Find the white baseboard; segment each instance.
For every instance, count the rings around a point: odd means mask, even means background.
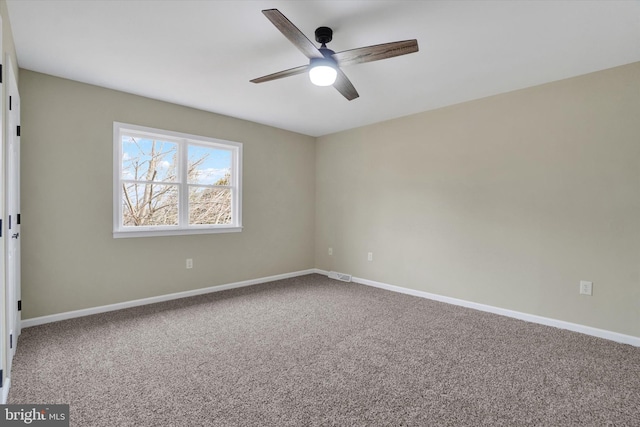
[[[0,389],[2,392],[1,400],[0,404],[6,404],[8,397],[10,386],[10,378],[6,378],[2,388]]]
[[[107,305],[72,311],[56,314],[27,319],[21,321],[21,328],[25,328],[58,321],[101,313],[139,306],[194,296],[215,292],[254,285],[279,280],[315,273],[315,269],[311,269],[301,271],[271,276],[227,284],[163,295]]]
[[[638,347],[640,347],[640,337],[627,335],[574,323],[520,312],[473,302],[426,292],[383,283],[361,278],[352,277],[352,281],[356,283],[388,290],[460,306],[518,319],[530,322],[572,331]],[[328,275],[327,271],[315,269],[314,272],[319,274]]]
[[[482,304],[445,296],[388,284],[357,277],[352,277],[352,281],[356,283],[442,302],[527,321],[568,330],[602,338],[617,342],[640,347],[640,338],[615,332],[559,320]],[[328,271],[317,269],[310,269],[301,271],[215,286],[119,303],[45,316],[22,320],[21,328],[29,327],[78,317],[171,300],[248,286],[315,273],[328,276]],[[4,397],[5,389],[8,394],[8,382],[7,386],[2,388]]]

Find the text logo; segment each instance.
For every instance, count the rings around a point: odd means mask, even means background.
[[[49,427],[69,427],[69,405],[61,404],[56,405],[0,405],[0,427],[7,426],[26,426]]]

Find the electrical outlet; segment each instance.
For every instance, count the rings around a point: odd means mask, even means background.
[[[193,259],[186,259],[186,268],[188,269],[192,269],[193,267]]]
[[[333,254],[333,250],[330,246],[330,248],[328,248],[328,255],[332,256]]]
[[[373,254],[372,252],[368,252],[368,256],[367,257],[368,261],[373,261]]]
[[[587,295],[591,296],[592,294],[592,289],[593,283],[588,281],[580,281],[580,286],[579,290],[581,295]]]

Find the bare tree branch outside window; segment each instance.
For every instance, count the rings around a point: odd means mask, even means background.
[[[123,201],[122,206],[123,226],[160,226],[179,225],[180,183],[178,167],[179,148],[177,143],[171,142],[123,136],[122,141],[124,154],[122,160],[122,193]],[[230,159],[228,168],[215,169],[202,167],[211,156],[226,155],[225,150],[197,147],[193,150],[189,149],[189,157],[187,171],[189,225],[232,224],[232,197]],[[191,151],[196,155],[191,157]]]

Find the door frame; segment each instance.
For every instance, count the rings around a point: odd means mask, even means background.
[[[18,339],[21,331],[21,313],[19,309],[19,303],[21,296],[20,278],[21,274],[20,249],[20,149],[20,99],[16,77],[14,73],[11,58],[7,55],[5,60],[6,68],[5,104],[7,108],[6,113],[4,151],[4,175],[5,181],[4,190],[5,216],[4,261],[5,297],[6,329],[4,342],[6,358],[6,366],[5,377],[9,380],[11,376],[12,361],[16,351]]]
[[[4,131],[5,127],[4,106],[5,99],[4,92],[4,71],[0,77],[0,94],[3,95],[0,104],[0,381],[2,394],[0,403],[5,404],[7,399],[9,387],[9,380],[6,367],[7,353],[5,347],[6,338],[8,335],[6,324],[6,313],[5,282],[4,278],[5,264],[4,237],[5,233],[3,221],[4,217],[5,175],[4,177],[4,154],[5,144]],[[0,63],[4,57],[1,53],[3,45],[2,41],[3,27],[2,16],[0,16]],[[3,65],[2,69],[5,69]]]

